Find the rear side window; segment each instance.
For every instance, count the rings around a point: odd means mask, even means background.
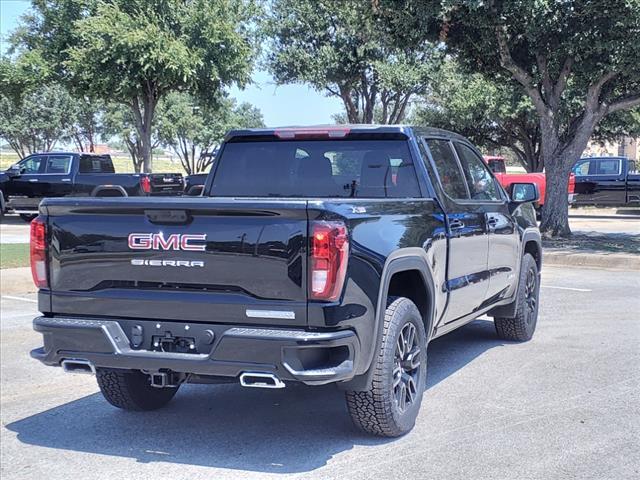
[[[398,140],[307,140],[239,142],[226,144],[219,158],[211,192],[212,196],[260,197],[316,197],[397,198],[418,197],[420,192],[413,162],[406,141]]]
[[[482,200],[495,201],[500,200],[500,196],[497,185],[484,162],[473,150],[464,144],[456,143],[455,147],[459,157],[462,169],[465,175],[470,194],[473,200]]]
[[[427,144],[431,153],[442,186],[445,192],[450,198],[457,199],[468,199],[469,197],[464,178],[449,142],[445,140],[427,140]]]
[[[110,156],[106,155],[101,156],[93,155],[84,155],[80,157],[79,173],[116,173]]]
[[[69,173],[71,165],[72,157],[71,155],[55,155],[53,156],[49,156],[46,165],[46,173],[51,174],[58,174],[65,175]]]
[[[504,161],[502,160],[494,159],[490,159],[487,163],[490,169],[495,173],[506,173],[506,166]]]
[[[618,159],[606,159],[604,160],[599,160],[597,163],[597,169],[596,174],[601,175],[619,175],[621,170],[620,165],[621,161]]]

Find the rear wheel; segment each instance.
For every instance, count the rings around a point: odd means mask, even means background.
[[[364,391],[351,391],[346,393],[347,406],[354,424],[365,432],[380,436],[395,437],[405,434],[413,428],[419,409],[426,383],[427,353],[426,335],[422,318],[415,304],[407,298],[392,298],[385,312],[383,336],[381,347],[371,366],[374,370],[371,389]]]
[[[539,274],[537,265],[533,257],[529,253],[523,256],[516,300],[516,312],[514,318],[507,318],[495,317],[494,321],[497,334],[502,339],[514,341],[527,341],[531,339],[535,331],[537,322],[539,302]]]
[[[154,410],[165,406],[176,394],[178,387],[155,388],[151,386],[149,376],[139,371],[131,370],[105,369],[96,369],[96,375],[98,384],[103,395],[108,402],[117,407],[126,410],[141,411]]]

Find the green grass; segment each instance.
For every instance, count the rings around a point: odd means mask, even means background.
[[[30,260],[29,244],[0,244],[0,269],[12,268],[29,266]]]

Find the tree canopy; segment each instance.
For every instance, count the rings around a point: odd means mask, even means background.
[[[377,0],[374,5],[378,15],[399,42],[411,45],[437,36],[446,43],[448,51],[469,71],[492,75],[509,75],[529,98],[534,107],[541,134],[541,154],[547,173],[547,200],[544,206],[541,230],[552,235],[568,235],[567,180],[572,166],[582,153],[599,122],[608,115],[640,105],[640,19],[640,2],[636,0],[516,0],[505,2],[490,0]]]
[[[101,107],[100,102],[74,96],[62,85],[57,82],[51,70],[38,51],[24,51],[11,57],[6,55],[0,59],[0,134],[21,158],[31,153],[49,150],[55,147],[59,141],[73,141],[80,151],[91,151],[101,132]]]
[[[502,148],[510,149],[521,165],[529,172],[541,171],[543,167],[540,156],[540,131],[533,106],[527,96],[508,78],[490,78],[478,73],[469,74],[461,71],[455,61],[449,59],[435,76],[430,93],[422,98],[412,113],[409,123],[414,123],[452,130],[465,136],[481,147],[491,150]]]
[[[136,149],[145,171],[151,171],[152,135],[155,111],[159,101],[170,92],[188,90],[197,95],[214,96],[230,85],[244,86],[249,82],[256,50],[254,26],[256,7],[252,0],[195,0],[187,2],[180,0],[36,0],[34,4],[34,13],[25,19],[25,25],[13,35],[13,43],[29,50],[38,50],[52,66],[58,77],[74,91],[124,105],[129,109],[138,138]]]
[[[396,46],[380,27],[369,2],[358,0],[274,0],[266,29],[271,39],[267,64],[277,83],[307,83],[318,91],[342,99],[347,119],[350,123],[399,123],[405,118],[412,98],[417,94],[424,93],[429,83],[429,79],[440,57],[440,52],[430,42],[421,41],[413,45]]]
[[[202,103],[192,95],[185,93],[172,92],[162,101],[159,107],[158,137],[161,142],[172,149],[180,160],[185,171],[188,175],[206,171],[213,161],[213,152],[220,143],[228,130],[238,128],[253,128],[264,127],[262,115],[258,109],[247,103],[236,104],[235,100],[228,98],[221,98],[214,102]]]

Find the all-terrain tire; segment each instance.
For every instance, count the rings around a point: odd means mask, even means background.
[[[498,317],[494,318],[494,322],[497,334],[501,339],[513,341],[527,341],[531,339],[535,331],[537,322],[539,302],[540,277],[537,265],[532,255],[528,254],[523,255],[516,299],[516,312],[514,318],[506,318]]]
[[[149,376],[139,371],[131,370],[105,369],[96,369],[96,375],[98,384],[105,399],[114,406],[125,410],[140,411],[145,411],[158,409],[166,405],[176,394],[178,387],[157,388],[150,385]]]
[[[427,339],[422,317],[416,305],[409,299],[403,297],[389,298],[389,303],[384,315],[383,335],[380,348],[372,362],[373,375],[371,388],[366,391],[346,391],[346,399],[349,412],[355,425],[366,433],[388,437],[397,437],[410,431],[414,426],[426,384],[427,358]],[[411,377],[414,389],[404,386],[404,396],[402,388],[406,377]],[[415,342],[404,341],[411,331],[415,334]],[[417,361],[418,365],[416,369],[412,368]],[[411,357],[411,352],[416,353],[416,348],[418,353]],[[400,368],[400,379],[398,382],[398,372]],[[406,347],[400,349],[402,342]],[[403,356],[403,349],[406,354],[410,357]]]

